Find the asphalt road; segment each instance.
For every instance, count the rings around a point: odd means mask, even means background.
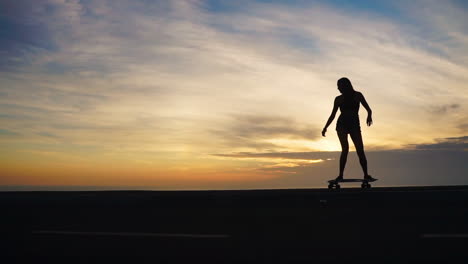
[[[113,191],[89,192],[0,192],[0,222],[2,257],[16,261],[32,261],[58,259],[75,260],[85,262],[117,261],[163,263],[254,263],[336,263],[373,262],[384,263],[423,262],[468,263],[468,186],[452,187],[373,188],[368,190],[350,188],[333,191],[322,189],[224,191]]]

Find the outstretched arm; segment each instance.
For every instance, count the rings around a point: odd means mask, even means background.
[[[364,97],[362,93],[361,92],[360,101],[365,109],[366,109],[368,113],[367,120],[366,122],[368,126],[371,126],[373,122],[372,117],[372,111],[370,107]]]
[[[336,113],[338,109],[337,98],[335,98],[333,109],[331,114],[325,126],[322,131],[322,136],[326,137],[325,136],[325,134],[329,125],[331,124],[335,117]]]

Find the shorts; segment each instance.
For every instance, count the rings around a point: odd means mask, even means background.
[[[340,115],[337,121],[336,130],[336,131],[340,132],[344,132],[348,134],[354,132],[361,132],[359,117],[360,116],[355,115],[351,116],[346,116]]]

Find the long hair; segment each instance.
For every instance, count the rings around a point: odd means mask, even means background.
[[[337,82],[337,85],[340,92],[346,97],[347,97],[354,94],[355,91],[349,79],[345,77],[342,77],[344,78],[340,78]]]

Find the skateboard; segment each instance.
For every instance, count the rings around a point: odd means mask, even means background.
[[[345,179],[337,181],[333,179],[328,181],[328,189],[340,189],[340,187],[339,183],[344,182],[342,183],[349,182],[362,182],[361,187],[362,189],[371,188],[371,185],[368,180],[360,179]]]

